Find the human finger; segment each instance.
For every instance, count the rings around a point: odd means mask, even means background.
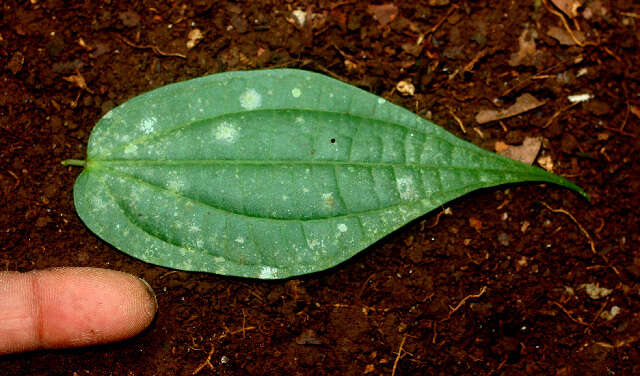
[[[0,272],[0,354],[29,351],[39,349],[73,347],[112,342],[128,338],[140,332],[150,324],[157,310],[157,303],[154,293],[146,282],[132,275],[112,270],[95,268],[67,267],[22,273],[16,272]]]

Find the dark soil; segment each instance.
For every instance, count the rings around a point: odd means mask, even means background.
[[[384,375],[473,374],[640,375],[640,53],[640,3],[629,0],[587,0],[567,26],[584,34],[582,45],[563,45],[547,33],[552,25],[568,35],[559,15],[535,1],[423,1],[396,1],[398,15],[372,17],[364,1],[283,2],[129,1],[116,0],[75,2],[4,0],[0,16],[0,264],[3,269],[25,271],[56,266],[95,266],[125,271],[146,279],[157,292],[160,308],[152,327],[131,340],[106,346],[15,355],[0,358],[1,375],[185,375],[200,374],[243,375]],[[440,124],[453,133],[493,151],[497,141],[517,145],[527,136],[543,137],[541,156],[553,162],[554,172],[572,179],[591,195],[591,203],[560,187],[529,184],[477,191],[447,205],[447,215],[436,210],[382,240],[349,261],[323,273],[274,282],[174,271],[137,261],[100,240],[83,225],[73,208],[72,186],[81,169],[62,167],[61,159],[82,158],[92,125],[108,110],[134,96],[166,84],[216,72],[291,66],[328,74],[382,96]],[[528,92],[546,104],[524,114],[479,126],[474,117],[482,109],[504,109]],[[415,95],[403,96],[395,86],[402,79],[415,85]],[[187,49],[188,33],[198,27],[204,36],[194,48]],[[609,289],[601,296],[589,297],[585,283]],[[573,106],[567,96],[586,93],[595,97]],[[301,27],[292,12],[298,8],[308,13]],[[395,10],[390,6],[376,9],[382,13]]]

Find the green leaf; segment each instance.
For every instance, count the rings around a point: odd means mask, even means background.
[[[95,126],[89,140],[86,162],[73,160],[66,163],[85,166],[74,187],[75,206],[81,218],[93,232],[122,251],[147,262],[178,269],[266,279],[283,278],[327,269],[349,258],[397,228],[459,196],[480,188],[525,181],[549,182],[567,187],[587,196],[579,187],[560,177],[486,151],[456,137],[436,125],[377,96],[323,75],[299,70],[283,69],[216,74],[162,87],[132,99],[110,111]]]

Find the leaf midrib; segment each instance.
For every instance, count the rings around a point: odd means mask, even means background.
[[[253,160],[219,159],[181,160],[160,160],[142,159],[130,160],[126,159],[118,160],[92,160],[87,161],[87,168],[100,168],[111,169],[110,166],[142,165],[145,166],[170,166],[193,165],[199,166],[214,165],[244,165],[255,166],[272,165],[285,167],[288,165],[303,166],[307,165],[312,166],[334,166],[357,167],[379,168],[390,167],[394,168],[427,169],[467,171],[511,172],[520,167],[517,163],[513,162],[503,168],[485,167],[473,167],[397,162],[376,162],[354,161],[316,160]],[[532,166],[525,165],[527,173],[532,176],[548,177],[545,171],[535,168],[533,169],[540,174],[533,174],[531,170]]]
[[[139,184],[145,185],[172,195],[179,198],[189,200],[199,205],[230,215],[235,215],[260,220],[282,222],[306,222],[319,221],[333,219],[347,219],[367,215],[382,213],[387,210],[393,210],[402,206],[414,206],[427,198],[407,202],[402,200],[400,203],[380,208],[334,216],[318,217],[306,219],[300,218],[274,218],[258,216],[235,212],[224,208],[214,206],[201,200],[178,193],[156,184],[141,179],[135,176],[111,169],[103,168],[92,168],[87,171],[95,170],[97,173],[101,170],[107,173],[111,173]],[[438,191],[431,194],[436,196],[454,192],[461,192],[466,193],[480,189],[495,186],[495,183],[489,182],[465,185],[456,189]],[[516,183],[522,181],[536,181],[536,176],[530,176],[518,175],[516,180],[508,181],[504,181],[500,184],[505,184]]]

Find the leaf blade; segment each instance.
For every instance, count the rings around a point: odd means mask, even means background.
[[[546,171],[514,162],[456,138],[441,128],[374,95],[322,75],[296,70],[224,73],[166,86],[135,98],[111,111],[99,121],[90,137],[86,167],[73,188],[78,213],[90,229],[117,248],[150,263],[181,269],[268,279],[281,278],[323,270],[344,261],[397,228],[456,197],[476,189],[529,180],[556,183],[585,194],[575,185]]]

